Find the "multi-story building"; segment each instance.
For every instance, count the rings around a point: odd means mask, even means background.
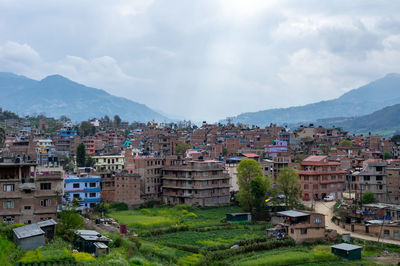
[[[121,202],[125,203],[130,207],[137,207],[141,205],[141,198],[140,200],[141,192],[140,187],[141,183],[140,180],[140,176],[136,174],[130,174],[125,171],[113,174],[114,173],[105,173],[101,174],[101,199],[106,202],[115,203]]]
[[[140,176],[141,184],[140,188],[141,192],[141,202],[144,203],[151,201],[161,201],[161,184],[162,170],[166,162],[165,157],[143,156],[135,156],[135,154],[128,150],[125,154],[126,161],[125,164],[125,169],[131,174],[135,174]]]
[[[300,166],[301,170],[299,171],[299,175],[303,192],[303,200],[318,199],[322,199],[326,196],[330,195],[334,195],[336,199],[341,199],[343,190],[345,189],[345,178],[346,172],[340,169],[340,162],[329,162],[327,156],[310,156],[304,159]]]
[[[75,175],[70,175],[65,178],[64,193],[64,199],[66,204],[72,205],[73,200],[76,199],[79,203],[82,206],[91,208],[95,206],[95,204],[101,202],[101,196],[100,198],[101,190],[101,185],[100,187],[101,178],[100,176],[92,175],[89,173],[82,173]]]
[[[177,165],[168,165],[163,170],[163,199],[164,203],[175,205],[176,204],[188,204],[200,206],[216,206],[229,204],[230,200],[230,192],[229,175],[225,172],[222,164],[217,161],[209,160],[211,161],[191,161]]]
[[[388,164],[386,169],[386,173],[387,196],[387,203],[398,204],[400,204],[400,160],[387,160]]]
[[[359,174],[359,180],[360,196],[366,192],[373,192],[378,202],[387,202],[388,199],[387,194],[386,180],[386,161],[374,159],[370,159],[365,161],[364,160],[363,169]]]
[[[107,170],[114,171],[122,171],[124,168],[125,160],[125,156],[120,154],[115,154],[117,155],[103,155],[95,156],[91,157],[95,160],[95,164],[94,166],[97,170],[102,172]]]
[[[36,163],[14,162],[1,162],[0,165],[0,204],[1,208],[0,213],[0,220],[10,224],[19,223],[29,224],[48,219],[56,219],[57,207],[59,199],[62,194],[63,186],[63,172],[47,168],[45,171],[37,172]]]

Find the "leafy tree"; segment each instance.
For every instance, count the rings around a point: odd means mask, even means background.
[[[95,160],[87,153],[86,152],[85,159],[85,167],[94,167],[95,164]]]
[[[398,135],[394,135],[391,139],[391,142],[395,143],[400,142],[400,134],[396,134]]]
[[[82,137],[90,136],[91,135],[95,135],[96,131],[96,127],[89,122],[87,121],[82,121],[79,128],[79,132]]]
[[[238,179],[239,191],[237,195],[238,200],[240,205],[243,209],[245,211],[257,212],[261,210],[268,191],[270,189],[271,183],[263,174],[262,168],[260,164],[256,161],[251,159],[244,159],[239,163],[238,168]]]
[[[323,153],[324,154],[326,155],[329,154],[329,153],[331,149],[332,148],[328,145],[320,145],[319,149],[320,147],[320,149]]]
[[[185,155],[185,154],[187,150],[192,148],[192,146],[191,145],[184,142],[181,142],[177,144],[175,148],[175,155],[179,155],[181,156]]]
[[[84,167],[85,165],[86,154],[85,147],[84,143],[80,143],[77,148],[77,166],[80,167]]]
[[[287,205],[292,207],[296,204],[297,200],[301,193],[301,184],[299,176],[296,169],[295,169],[291,167],[283,167],[285,168],[281,168],[279,172],[276,180],[276,184],[278,188],[278,191],[284,195],[285,196],[284,200]]]
[[[384,152],[383,156],[385,160],[390,159],[392,158],[391,154],[388,152]]]
[[[254,211],[257,216],[260,216],[262,213],[265,201],[267,194],[271,187],[271,183],[269,178],[268,180],[265,176],[256,176],[250,180],[250,192],[252,199],[252,204],[254,208]]]
[[[362,195],[362,203],[365,204],[375,203],[376,201],[375,194],[372,192],[367,192]]]
[[[3,147],[5,140],[5,130],[2,128],[0,128],[0,148]]]
[[[352,142],[348,140],[344,140],[340,142],[340,146],[345,147],[352,147],[354,145],[353,142]]]
[[[115,115],[114,118],[114,127],[119,128],[121,123],[121,118],[117,115]]]
[[[82,228],[84,224],[84,220],[82,216],[78,214],[75,210],[63,210],[59,215],[58,224],[56,228],[57,232],[57,235],[61,236],[65,241],[72,242],[73,240],[74,234],[74,230]]]

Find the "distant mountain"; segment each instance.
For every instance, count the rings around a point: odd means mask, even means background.
[[[386,136],[390,136],[396,133],[400,132],[400,103],[392,106],[386,107],[371,114],[363,116],[350,118],[336,118],[319,120],[313,124],[316,126],[332,127],[333,126],[342,128],[347,131],[358,134],[367,134],[370,132],[374,134],[380,134]]]
[[[9,110],[17,113],[21,115],[44,114],[48,116],[57,117],[64,115],[75,121],[80,121],[96,117],[98,118],[107,115],[111,118],[117,114],[124,120],[132,122],[132,121],[145,122],[152,120],[162,122],[170,120],[168,118],[154,111],[145,105],[124,98],[111,95],[103,90],[98,89],[85,86],[72,81],[60,75],[52,75],[38,81],[10,73],[0,72],[0,106],[5,110]]]
[[[351,117],[369,114],[384,107],[400,103],[400,74],[389,74],[384,77],[359,88],[352,90],[333,100],[323,101],[302,106],[276,109],[271,109],[255,112],[244,113],[232,118],[231,121],[234,123],[240,122],[246,124],[262,126],[272,123],[284,124],[287,123],[308,122],[326,118],[337,117]]]

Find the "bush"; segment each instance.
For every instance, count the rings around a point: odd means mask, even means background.
[[[136,265],[145,265],[145,261],[141,258],[136,257],[129,259],[129,263],[131,266]]]
[[[111,209],[113,209],[115,211],[124,211],[129,209],[127,204],[125,203],[116,203],[118,204],[113,204],[111,205]]]
[[[79,252],[77,253],[73,253],[72,255],[75,260],[79,262],[83,262],[90,261],[96,260],[95,259],[92,254],[87,253],[83,252]]]

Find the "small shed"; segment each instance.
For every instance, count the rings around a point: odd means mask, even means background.
[[[96,242],[94,243],[95,249],[95,251],[96,257],[108,254],[109,250],[109,247],[105,244],[101,242]]]
[[[251,213],[229,213],[231,214],[226,214],[226,221],[229,222],[250,222],[252,218],[251,215]]]
[[[26,251],[30,250],[34,250],[41,246],[44,246],[45,240],[45,233],[40,227],[38,224],[32,224],[24,226],[13,229],[13,237],[14,241],[17,245],[21,246],[22,250]]]
[[[342,244],[339,244],[331,246],[332,252],[334,254],[344,259],[351,260],[360,260],[361,258],[361,253],[362,247],[360,246],[344,243],[340,243]]]
[[[97,248],[95,244],[96,242],[103,243],[107,247],[110,240],[108,237],[102,235],[96,231],[92,230],[76,230],[75,232],[74,243],[74,247],[80,251],[83,252],[91,253],[92,254],[96,253]],[[104,248],[104,247],[97,244],[100,248]]]
[[[47,219],[49,220],[44,220],[37,223],[41,229],[45,232],[45,238],[46,242],[48,242],[55,238],[56,228],[57,222],[52,219]]]

